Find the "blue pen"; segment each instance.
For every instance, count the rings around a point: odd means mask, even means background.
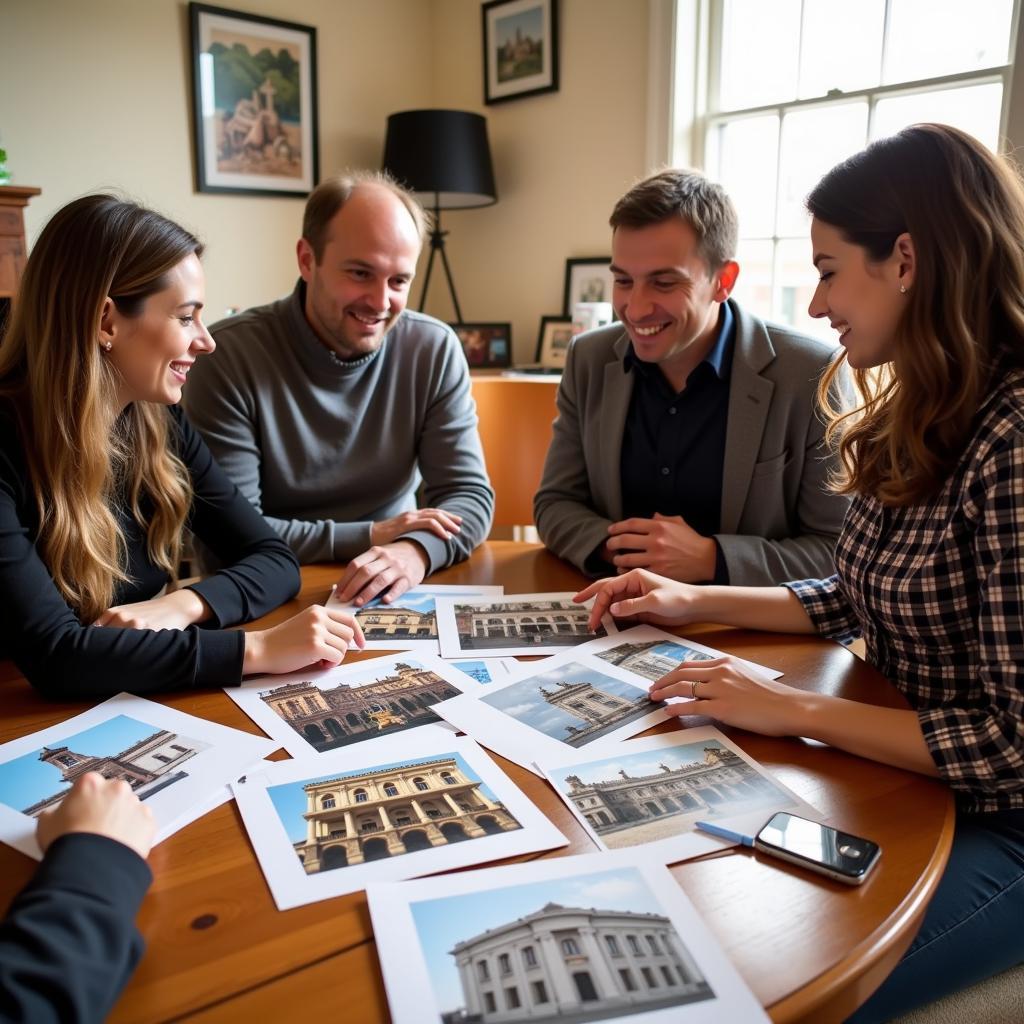
[[[754,837],[733,831],[706,821],[696,821],[695,825],[697,829],[708,833],[740,844],[747,847],[753,847]]]

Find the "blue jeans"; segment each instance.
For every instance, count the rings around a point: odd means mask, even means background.
[[[983,814],[958,813],[949,862],[915,940],[896,968],[864,1005],[849,1018],[846,1024],[872,1024],[888,1020],[1024,962],[1024,809]]]

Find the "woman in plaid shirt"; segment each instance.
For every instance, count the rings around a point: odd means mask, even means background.
[[[683,664],[653,685],[650,698],[695,697],[701,714],[759,733],[813,737],[856,754],[942,779],[956,792],[957,828],[949,863],[916,941],[888,980],[852,1019],[859,1023],[889,1018],[1024,961],[1024,191],[1016,172],[968,135],[943,125],[917,125],[873,145],[830,171],[808,197],[814,264],[821,277],[809,309],[835,326],[864,401],[853,413],[828,409],[845,473],[836,488],[855,496],[838,542],[834,577],[788,583],[779,588],[693,587],[639,570],[591,585],[577,599],[595,597],[592,626],[605,611],[670,624],[709,620],[745,628],[821,634],[844,641],[863,635],[869,661],[902,691],[912,710],[889,709],[802,691],[752,675],[735,659]],[[822,383],[822,396],[844,360],[842,355]],[[689,703],[670,706],[673,714],[696,713]]]

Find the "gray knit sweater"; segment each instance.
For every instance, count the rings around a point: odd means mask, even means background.
[[[466,362],[455,334],[439,320],[406,310],[375,353],[350,363],[339,360],[316,337],[303,314],[304,284],[300,281],[290,296],[221,321],[212,328],[217,352],[195,362],[184,390],[184,405],[221,466],[303,562],[346,561],[370,547],[370,524],[416,507],[415,493],[422,479],[424,507],[439,507],[462,516],[461,533],[446,542],[424,530],[407,534],[427,551],[430,573],[467,557],[488,534],[495,500],[485,470]]]

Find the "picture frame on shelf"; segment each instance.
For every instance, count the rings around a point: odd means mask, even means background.
[[[538,338],[536,361],[543,369],[564,369],[569,344],[572,338],[577,332],[571,316],[559,315],[543,315],[541,320]]]
[[[319,159],[316,27],[190,2],[190,13],[196,190],[200,192],[304,197],[312,191],[319,179]]]
[[[483,33],[484,99],[486,105],[559,90],[557,0],[491,0],[482,5]]]
[[[611,256],[598,256],[592,257],[570,258],[566,259],[563,292],[563,314],[567,317],[572,317],[576,303],[583,302],[612,302],[612,292],[614,281],[610,268]]]
[[[507,368],[511,366],[512,347],[511,336],[511,324],[503,322],[450,323],[450,325],[459,339],[470,369],[488,369]]]

